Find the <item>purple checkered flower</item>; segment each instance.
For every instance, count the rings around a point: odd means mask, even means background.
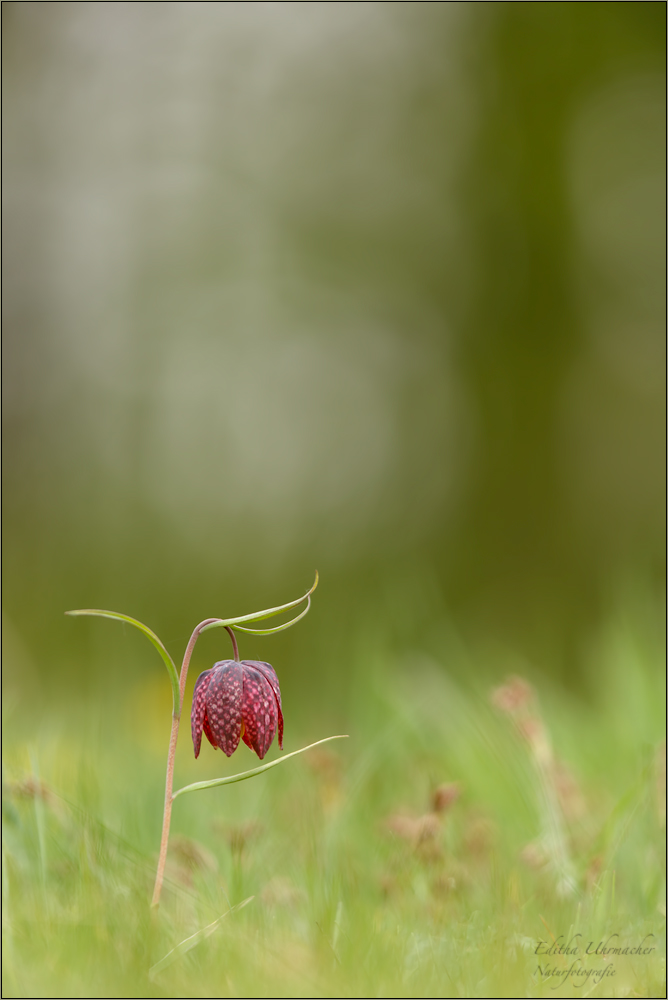
[[[262,661],[247,661],[225,660],[217,663],[198,677],[194,688],[191,717],[191,726],[195,757],[199,756],[203,731],[213,747],[219,747],[229,757],[237,748],[240,738],[263,759],[272,742],[277,730],[279,746],[282,750],[283,724],[280,689],[276,673],[270,664]]]

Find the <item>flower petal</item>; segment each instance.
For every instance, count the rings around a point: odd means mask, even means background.
[[[214,749],[218,748],[217,744],[214,737],[209,725],[208,718],[205,712],[203,723],[203,731],[212,747],[214,747]]]
[[[282,706],[280,690],[277,674],[272,665],[264,661],[252,661],[246,660],[241,663],[251,665],[261,672],[272,688],[276,700],[278,717],[278,742],[281,750],[283,747],[283,723]]]
[[[199,756],[201,745],[202,731],[205,720],[206,710],[206,705],[205,698],[210,680],[211,670],[207,670],[200,674],[196,682],[193,695],[191,714],[191,729],[195,758]]]
[[[223,750],[229,757],[237,748],[241,734],[243,678],[243,669],[240,662],[227,660],[214,665],[206,693],[206,717],[213,738],[212,742]]]
[[[256,752],[259,758],[263,759],[275,735],[278,715],[276,698],[272,686],[263,673],[248,661],[243,662],[243,691],[242,714],[244,725],[243,741]]]

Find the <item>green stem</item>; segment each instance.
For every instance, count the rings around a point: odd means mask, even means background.
[[[186,682],[190,660],[198,637],[203,627],[219,620],[210,618],[200,623],[194,630],[187,645],[182,664],[179,681],[179,693],[178,710],[175,704],[172,719],[172,724],[168,754],[162,831],[158,864],[152,902],[154,908],[159,905],[166,861],[170,828],[173,797],[173,783],[175,756],[182,707],[184,699]]]

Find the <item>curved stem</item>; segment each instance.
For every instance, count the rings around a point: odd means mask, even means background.
[[[158,907],[164,875],[167,853],[173,797],[173,782],[175,755],[182,707],[184,699],[186,682],[190,660],[198,637],[203,627],[221,619],[209,618],[198,624],[194,630],[187,645],[182,664],[179,681],[179,705],[174,707],[168,754],[163,822],[160,850],[152,903],[152,907]],[[238,650],[233,636],[233,642],[235,649],[235,658],[238,658]]]
[[[188,670],[191,657],[198,637],[202,629],[207,625],[221,620],[217,618],[209,618],[199,623],[194,630],[185,651],[180,674],[179,688],[180,694],[180,706],[182,708],[185,691]]]
[[[233,631],[229,626],[225,626],[226,631],[229,633],[232,642],[235,662],[239,662],[239,652],[236,637]]]

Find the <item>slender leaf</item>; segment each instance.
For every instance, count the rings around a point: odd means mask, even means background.
[[[297,616],[293,619],[277,627],[266,629],[252,629],[244,626],[236,625],[235,629],[249,633],[259,635],[267,635],[282,631],[290,627],[297,622],[307,614],[310,608],[310,596],[307,596],[307,607]]]
[[[168,652],[156,634],[149,628],[139,621],[120,613],[97,609],[80,609],[64,612],[70,616],[94,616],[108,618],[131,624],[142,632],[156,648],[166,666],[172,686],[174,710],[180,712],[180,697],[178,672]]]
[[[319,576],[316,570],[315,581],[311,588],[300,598],[277,607],[239,617],[219,620],[211,623],[201,629],[202,633],[207,630],[220,627],[235,625],[240,622],[262,620],[279,614],[282,612],[298,605],[309,598],[316,588],[319,581]],[[267,633],[257,633],[260,634],[269,634]]]
[[[173,795],[173,799],[185,793],[238,782],[260,774],[282,763],[295,756],[331,740],[343,738],[348,738],[347,734],[329,737],[292,752],[251,770],[227,777],[219,778],[208,781],[194,783],[177,790]]]

